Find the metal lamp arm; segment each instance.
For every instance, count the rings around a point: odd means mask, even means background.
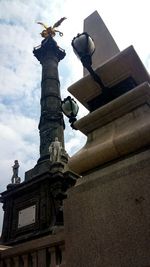
[[[102,90],[106,89],[106,88],[101,79],[93,69],[90,65],[85,67],[87,68],[87,69],[91,75],[94,80],[94,81],[98,83],[102,89]]]

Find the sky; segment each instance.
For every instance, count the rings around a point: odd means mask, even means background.
[[[77,0],[73,1],[69,0],[0,0],[0,101],[0,192],[5,191],[7,184],[10,184],[12,173],[12,166],[16,158],[20,163],[19,175],[23,181],[25,172],[35,166],[39,156],[39,137],[38,126],[40,114],[40,98],[41,90],[40,86],[41,80],[41,66],[32,53],[34,47],[40,44],[42,40],[40,34],[42,27],[35,22],[40,21],[52,26],[56,21],[65,16],[67,19],[62,24],[59,29],[64,33],[64,37],[56,37],[56,41],[66,52],[66,58],[59,63],[59,71],[61,87],[61,94],[62,98],[68,96],[67,88],[82,77],[82,65],[72,51],[71,42],[76,35],[83,32],[83,20],[92,13],[97,10],[103,20],[114,38],[118,46],[121,51],[131,45],[133,45],[147,70],[150,71],[150,46],[149,23],[149,13],[150,5],[149,0],[128,0],[124,1],[118,0],[103,0],[81,1]],[[86,141],[86,137],[78,131],[72,130],[65,118],[66,125],[65,136],[65,147],[70,156],[80,149]],[[88,112],[80,105],[78,118],[82,117]],[[1,204],[0,209],[0,232],[2,223],[3,213]]]

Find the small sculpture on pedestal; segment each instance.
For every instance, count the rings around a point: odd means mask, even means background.
[[[20,177],[18,177],[19,164],[17,159],[16,161],[15,159],[14,164],[12,167],[13,171],[13,175],[11,180],[12,182],[12,184],[19,184],[21,181]]]

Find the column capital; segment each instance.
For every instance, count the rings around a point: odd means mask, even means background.
[[[53,52],[53,56],[54,54],[58,59],[58,61],[62,60],[65,56],[66,55],[65,50],[64,50],[58,46],[56,41],[50,36],[46,38],[40,43],[42,44],[34,48],[33,53],[34,55],[40,62],[42,64],[45,58],[45,56],[46,56],[52,52]]]

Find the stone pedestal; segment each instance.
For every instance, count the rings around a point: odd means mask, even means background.
[[[150,266],[150,261],[149,257],[150,253],[150,227],[150,211],[149,213],[150,198],[149,194],[150,190],[150,150],[147,149],[124,159],[113,162],[108,166],[100,167],[91,173],[84,176],[79,184],[75,188],[71,190],[68,198],[65,202],[65,234],[67,257],[67,267],[85,266],[90,267],[92,266],[97,267],[124,267],[131,266],[133,267]]]
[[[2,234],[1,241],[5,244],[14,244],[22,242],[49,234],[52,234],[55,229],[63,226],[63,209],[62,200],[66,197],[66,193],[67,189],[74,185],[78,176],[72,172],[68,170],[61,162],[57,162],[49,165],[49,170],[42,169],[29,179],[27,179],[22,183],[12,187],[8,187],[6,191],[1,194],[1,202],[3,202],[4,213],[4,217]],[[29,171],[28,177],[30,173]]]
[[[69,160],[69,165],[71,169],[82,176],[75,187],[70,190],[67,199],[65,200],[64,213],[67,259],[67,267],[92,267],[90,266],[99,267],[124,267],[131,266],[133,267],[150,266],[150,227],[150,214],[149,210],[150,200],[150,136],[150,95],[149,76],[145,77],[145,82],[138,83],[138,85],[107,104],[97,109],[75,123],[75,127],[87,136],[87,143],[82,149]],[[139,69],[140,77],[136,76],[136,80],[144,78],[144,68]],[[83,92],[81,88],[81,99],[86,105],[87,101],[83,96]],[[83,80],[72,87],[81,85]],[[133,72],[127,72],[132,76]],[[115,76],[117,81],[117,71]],[[115,66],[119,63],[116,61]],[[134,67],[134,60],[132,64]]]

